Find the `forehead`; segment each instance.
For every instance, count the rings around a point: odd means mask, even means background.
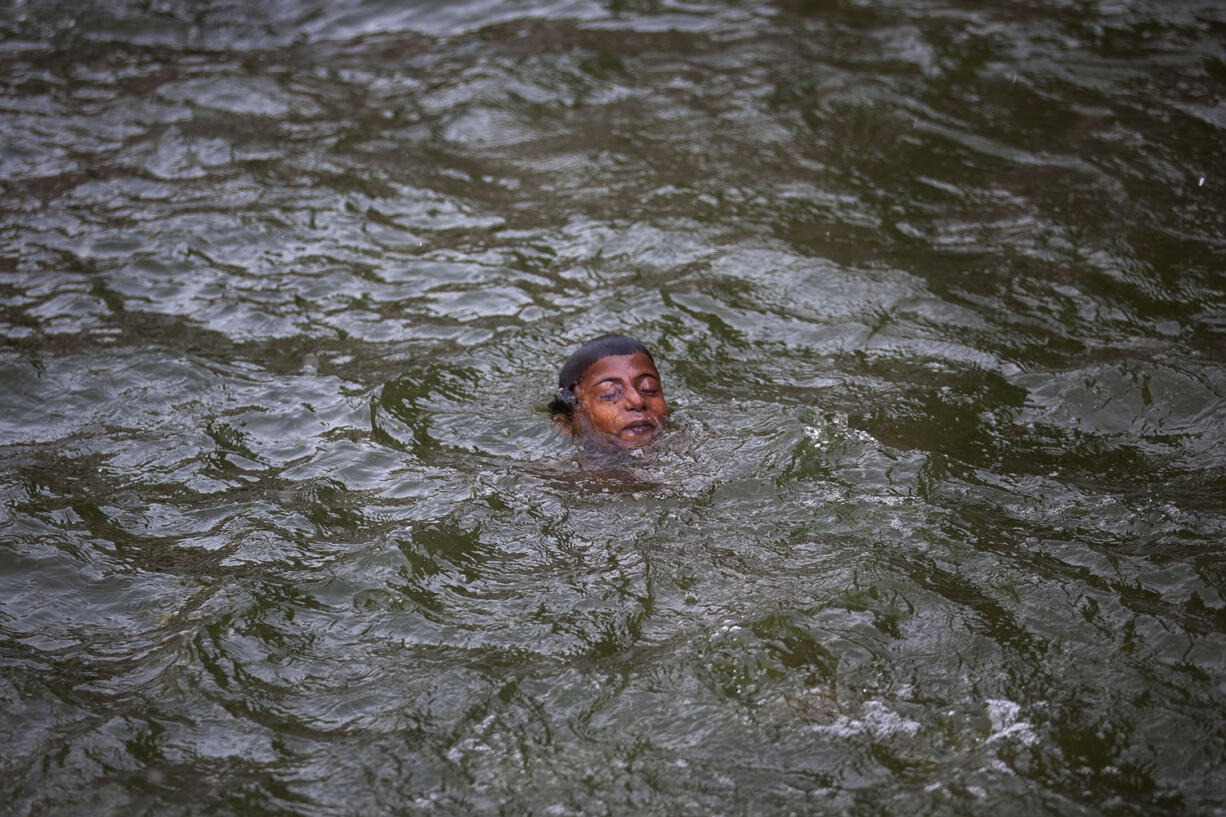
[[[612,378],[628,380],[634,380],[646,374],[658,379],[659,375],[649,356],[641,351],[628,355],[619,355],[603,357],[594,362],[584,371],[581,382],[589,384]]]

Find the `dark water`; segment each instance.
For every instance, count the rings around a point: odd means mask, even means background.
[[[1226,815],[1226,9],[1218,2],[860,2],[267,0],[259,3],[7,2],[0,18],[0,800],[13,815],[688,815]],[[543,408],[558,364],[577,343],[608,329],[638,334],[656,353],[678,423],[658,449],[615,469],[581,467]]]

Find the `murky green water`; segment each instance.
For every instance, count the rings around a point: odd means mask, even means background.
[[[1226,815],[1226,11],[1219,2],[683,2],[289,0],[62,3],[34,0],[0,10],[0,798],[15,815],[1034,815]],[[657,449],[616,469],[583,468],[544,412],[557,367],[577,343],[608,330],[637,334],[656,352],[677,425]]]

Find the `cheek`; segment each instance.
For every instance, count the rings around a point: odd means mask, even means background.
[[[582,407],[583,412],[592,426],[599,430],[605,431],[619,427],[617,409],[612,406],[594,401]]]

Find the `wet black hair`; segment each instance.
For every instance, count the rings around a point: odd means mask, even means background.
[[[588,367],[604,357],[629,355],[641,352],[646,354],[654,367],[654,360],[645,346],[634,338],[619,334],[605,334],[586,342],[570,355],[560,370],[557,390],[549,406],[552,416],[561,415],[569,419],[577,406],[577,400],[573,391]]]

